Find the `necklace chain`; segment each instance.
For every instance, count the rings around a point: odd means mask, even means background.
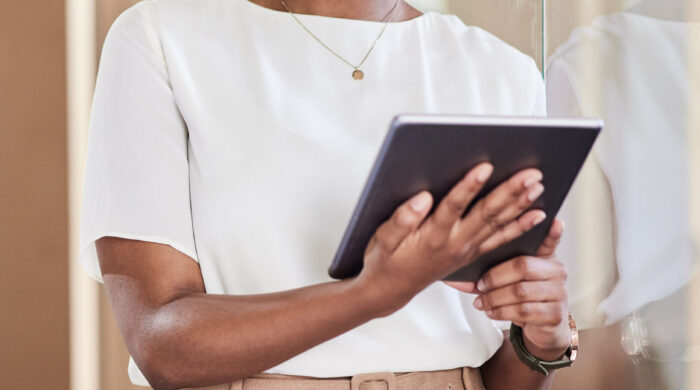
[[[396,0],[392,8],[388,12],[380,21],[386,20],[383,25],[382,28],[363,58],[358,65],[354,65],[343,57],[333,50],[325,43],[306,27],[288,7],[284,0],[280,0],[280,2],[285,9],[302,28],[321,45],[327,50],[339,59],[354,69],[352,75],[355,80],[361,80],[364,76],[364,72],[359,69],[364,63],[374,48],[377,42],[383,34],[390,20],[388,18],[395,10],[400,0]]]

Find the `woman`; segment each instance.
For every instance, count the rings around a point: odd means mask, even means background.
[[[117,18],[106,39],[96,86],[89,139],[81,241],[81,263],[90,274],[103,282],[132,359],[129,370],[132,382],[164,389],[218,385],[242,389],[363,387],[380,379],[408,388],[465,388],[490,388],[546,388],[551,380],[521,363],[493,320],[514,321],[523,327],[525,347],[538,358],[556,361],[570,345],[563,265],[551,257],[564,227],[557,221],[537,258],[516,258],[490,271],[476,287],[472,282],[447,285],[436,282],[486,251],[521,234],[546,217],[541,210],[521,214],[544,190],[540,171],[527,170],[515,175],[462,218],[463,210],[493,170],[487,163],[474,168],[430,214],[433,198],[425,191],[408,200],[379,228],[367,248],[364,271],[356,278],[332,282],[325,273],[392,116],[401,111],[515,115],[543,114],[543,84],[533,61],[480,29],[466,27],[455,16],[419,12],[402,1],[242,0],[161,0],[140,2]]]

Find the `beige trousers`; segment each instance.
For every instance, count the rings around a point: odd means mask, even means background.
[[[438,371],[424,371],[394,374],[389,372],[368,374],[360,374],[352,377],[334,378],[317,378],[271,374],[260,374],[234,383],[198,388],[182,389],[186,390],[400,390],[485,390],[479,368],[464,367],[455,369]]]

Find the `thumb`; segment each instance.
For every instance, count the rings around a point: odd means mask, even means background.
[[[378,228],[367,246],[365,252],[365,256],[368,256],[376,250],[382,253],[390,253],[394,251],[398,245],[424,221],[430,210],[433,200],[432,195],[427,191],[422,191],[406,201],[397,208],[389,219]]]
[[[462,292],[469,293],[478,293],[478,289],[476,287],[476,283],[474,282],[458,281],[444,281],[443,283]]]
[[[544,241],[539,248],[536,256],[543,258],[549,258],[553,256],[563,234],[564,228],[564,223],[560,218],[556,218],[553,223],[547,236]]]

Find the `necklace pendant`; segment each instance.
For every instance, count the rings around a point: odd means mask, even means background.
[[[357,81],[359,81],[363,79],[364,77],[364,72],[359,69],[355,69],[352,73],[352,77]]]

